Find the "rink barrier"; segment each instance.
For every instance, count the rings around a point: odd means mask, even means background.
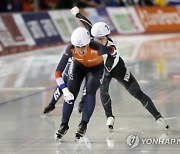
[[[4,55],[30,51],[35,49],[44,48],[60,45],[69,42],[72,31],[77,27],[83,25],[74,17],[73,17],[69,10],[57,10],[53,11],[30,12],[22,13],[9,13],[0,15],[0,56]],[[110,27],[113,35],[133,35],[151,33],[179,32],[180,32],[180,14],[178,10],[180,9],[178,6],[154,7],[139,7],[123,7],[91,8],[80,9],[81,13],[85,15],[93,23],[99,21],[103,21],[107,23]]]
[[[138,16],[143,25],[145,29],[145,32],[175,32],[180,31],[180,12],[177,10],[180,9],[180,8],[177,7],[168,6],[164,7],[135,7],[136,11],[138,14]]]

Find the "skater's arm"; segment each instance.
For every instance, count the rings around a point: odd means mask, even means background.
[[[67,87],[65,83],[64,82],[63,77],[62,79],[62,74],[68,62],[68,60],[71,56],[72,58],[71,48],[74,46],[70,45],[66,48],[66,49],[62,57],[59,62],[55,72],[55,75],[56,81],[59,87],[62,89],[66,87]]]
[[[55,75],[56,81],[58,85],[61,89],[63,93],[65,101],[69,101],[74,100],[74,96],[69,90],[62,77],[62,74],[68,62],[68,60],[71,56],[72,57],[71,49],[73,48],[73,45],[69,45],[66,49],[56,69]]]
[[[95,49],[98,50],[98,54],[101,55],[108,54],[114,57],[116,57],[117,53],[117,52],[113,46],[105,46],[100,43],[96,41],[91,41],[90,46]]]
[[[80,13],[79,12],[76,16],[78,19],[79,17],[79,19],[84,25],[86,29],[90,32],[91,32],[92,24],[87,18]]]
[[[71,13],[82,22],[86,29],[90,32],[91,32],[92,25],[91,21],[90,21],[84,16],[79,12],[79,8],[75,6],[75,8],[74,6],[71,10]]]

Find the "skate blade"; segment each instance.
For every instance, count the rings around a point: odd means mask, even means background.
[[[39,116],[43,119],[47,118],[46,117],[46,113],[45,115],[44,113]]]
[[[109,127],[109,132],[113,132],[114,130],[113,126],[111,125],[107,126]]]
[[[54,137],[56,141],[61,141],[62,137],[63,136],[59,135],[55,134]]]
[[[77,136],[79,137],[75,137],[74,143],[75,142],[78,143],[76,142],[81,142],[83,137]]]
[[[83,138],[82,134],[76,133],[75,136],[75,142],[79,141],[82,136]]]
[[[168,124],[166,127],[166,130],[170,130],[170,126]]]
[[[81,139],[76,137],[75,137],[74,143],[75,142],[77,142]]]

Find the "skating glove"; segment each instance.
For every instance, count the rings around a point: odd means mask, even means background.
[[[75,17],[78,12],[79,14],[79,8],[76,6],[71,9],[71,12]]]
[[[69,101],[74,100],[74,95],[69,91],[67,87],[66,87],[62,89],[64,97],[64,99],[66,102]]]

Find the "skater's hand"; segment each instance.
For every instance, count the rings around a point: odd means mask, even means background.
[[[77,13],[79,13],[79,8],[76,6],[72,8],[71,11],[72,15],[76,16]]]
[[[62,90],[64,95],[64,99],[65,101],[69,101],[74,100],[74,95],[69,91],[67,87],[63,89]]]

